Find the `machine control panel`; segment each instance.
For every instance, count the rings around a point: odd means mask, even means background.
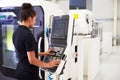
[[[63,47],[54,47],[54,49],[55,50],[51,51],[51,55],[47,56],[45,56],[43,61],[45,62],[49,62],[53,60],[59,59],[60,60],[65,60],[67,56],[64,54],[63,53],[65,48]],[[57,68],[58,67],[54,67],[49,69],[45,68],[44,69],[50,72],[55,72]]]
[[[53,47],[56,49],[53,51],[51,51],[52,57],[51,56],[50,60],[58,59],[62,60],[60,59],[65,59],[65,56],[62,54],[64,50],[64,48],[60,47]]]
[[[52,54],[50,55],[45,57],[44,60],[46,62],[48,62],[56,59],[65,60],[66,58],[65,54],[63,54],[64,50],[64,48],[62,47],[54,47],[54,50],[50,52]]]

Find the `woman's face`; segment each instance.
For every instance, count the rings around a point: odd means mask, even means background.
[[[36,22],[36,16],[34,17],[30,17],[30,25],[28,26],[33,27]]]

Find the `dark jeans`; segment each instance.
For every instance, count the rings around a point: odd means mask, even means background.
[[[18,65],[17,67],[17,71],[15,72],[17,72],[17,76],[18,80],[41,80],[39,76],[39,71],[37,70],[34,71],[27,69],[22,65]]]
[[[27,72],[20,70],[16,72],[18,73],[17,74],[18,80],[42,80],[38,77],[40,76],[35,74],[25,71]]]

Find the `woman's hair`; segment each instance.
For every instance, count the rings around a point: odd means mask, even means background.
[[[29,3],[23,3],[21,9],[20,13],[21,21],[25,20],[23,21],[26,21],[29,17],[33,17],[32,18],[37,15],[36,14],[36,13],[33,8],[31,4]]]

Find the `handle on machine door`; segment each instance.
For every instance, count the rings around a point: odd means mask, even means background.
[[[38,44],[38,54],[41,50],[40,44],[41,46],[42,37],[39,37]],[[40,72],[39,75],[42,80],[42,76]],[[40,61],[40,57],[38,57],[39,59]]]
[[[42,37],[40,37],[38,41],[38,54],[41,50],[40,47],[41,49],[40,45],[42,40]]]

